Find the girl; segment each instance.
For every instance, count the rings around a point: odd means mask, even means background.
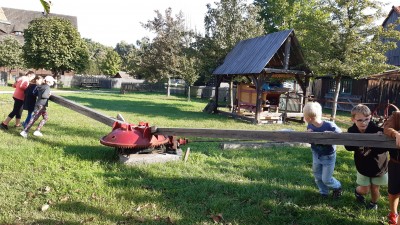
[[[29,71],[24,75],[19,78],[13,85],[15,89],[13,96],[14,102],[13,110],[12,111],[5,120],[1,123],[0,127],[6,130],[8,130],[8,125],[12,118],[16,117],[16,122],[15,127],[20,127],[21,126],[20,121],[22,112],[22,108],[24,100],[25,95],[24,92],[25,90],[28,86],[31,80],[35,77],[35,73],[33,71]]]

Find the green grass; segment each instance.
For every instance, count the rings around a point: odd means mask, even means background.
[[[31,135],[26,140],[19,136],[20,128],[11,127],[9,131],[0,133],[0,224],[195,224],[202,225],[215,224],[210,216],[221,214],[224,220],[220,224],[376,224],[387,214],[386,188],[381,188],[382,198],[377,212],[370,212],[354,202],[355,172],[352,154],[339,147],[335,175],[343,184],[345,191],[344,196],[338,200],[319,198],[311,170],[311,153],[308,147],[289,147],[222,151],[215,139],[199,138],[189,138],[192,142],[182,148],[191,147],[191,153],[187,162],[175,162],[129,167],[120,164],[114,149],[99,144],[99,138],[110,132],[110,128],[89,118],[51,102],[48,109],[50,119],[42,130],[44,137],[38,138]],[[163,95],[147,93],[125,94],[109,93],[96,91],[80,93],[60,93],[60,95],[108,115],[115,116],[120,113],[133,124],[143,120],[159,127],[168,127],[275,130],[284,129],[305,130],[305,125],[292,122],[287,125],[254,125],[217,115],[201,113],[207,102],[203,100],[193,99],[188,103],[184,97],[174,96],[167,98]],[[0,117],[5,119],[12,107],[11,94],[2,94],[0,98]],[[47,203],[51,206],[47,211],[41,211],[41,206]],[[344,113],[341,119],[350,121]],[[348,125],[343,124],[342,128],[346,129]],[[47,192],[44,187],[51,187]]]

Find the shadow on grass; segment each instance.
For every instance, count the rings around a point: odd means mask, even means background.
[[[226,121],[227,118],[201,112],[181,111],[182,106],[186,106],[191,105],[183,99],[173,99],[173,104],[156,103],[152,101],[145,101],[136,96],[132,96],[132,99],[118,99],[120,100],[112,99],[101,99],[87,98],[76,96],[67,96],[66,98],[73,101],[91,108],[95,109],[106,110],[110,110],[117,111],[122,113],[125,112],[141,114],[148,116],[153,116],[170,118],[171,120],[184,118],[185,120],[198,121],[204,120],[206,118],[212,118],[216,120]],[[159,94],[156,94],[155,97],[159,97]],[[109,98],[110,96],[109,94],[105,95]]]

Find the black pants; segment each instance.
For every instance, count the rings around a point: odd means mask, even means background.
[[[11,118],[17,117],[15,118],[17,119],[21,119],[21,117],[23,109],[23,105],[24,101],[22,100],[17,99],[14,97],[13,96],[14,102],[14,106],[12,112],[7,116]]]

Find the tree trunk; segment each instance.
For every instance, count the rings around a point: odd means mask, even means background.
[[[188,101],[190,102],[191,101],[190,94],[190,85],[188,85],[188,90],[187,88],[188,92]]]
[[[170,79],[168,76],[167,89],[167,97],[170,97]]]
[[[339,75],[335,77],[335,92],[333,98],[332,106],[331,119],[329,120],[334,121],[335,121],[336,114],[337,108],[337,104],[340,91],[341,85],[341,75]]]

